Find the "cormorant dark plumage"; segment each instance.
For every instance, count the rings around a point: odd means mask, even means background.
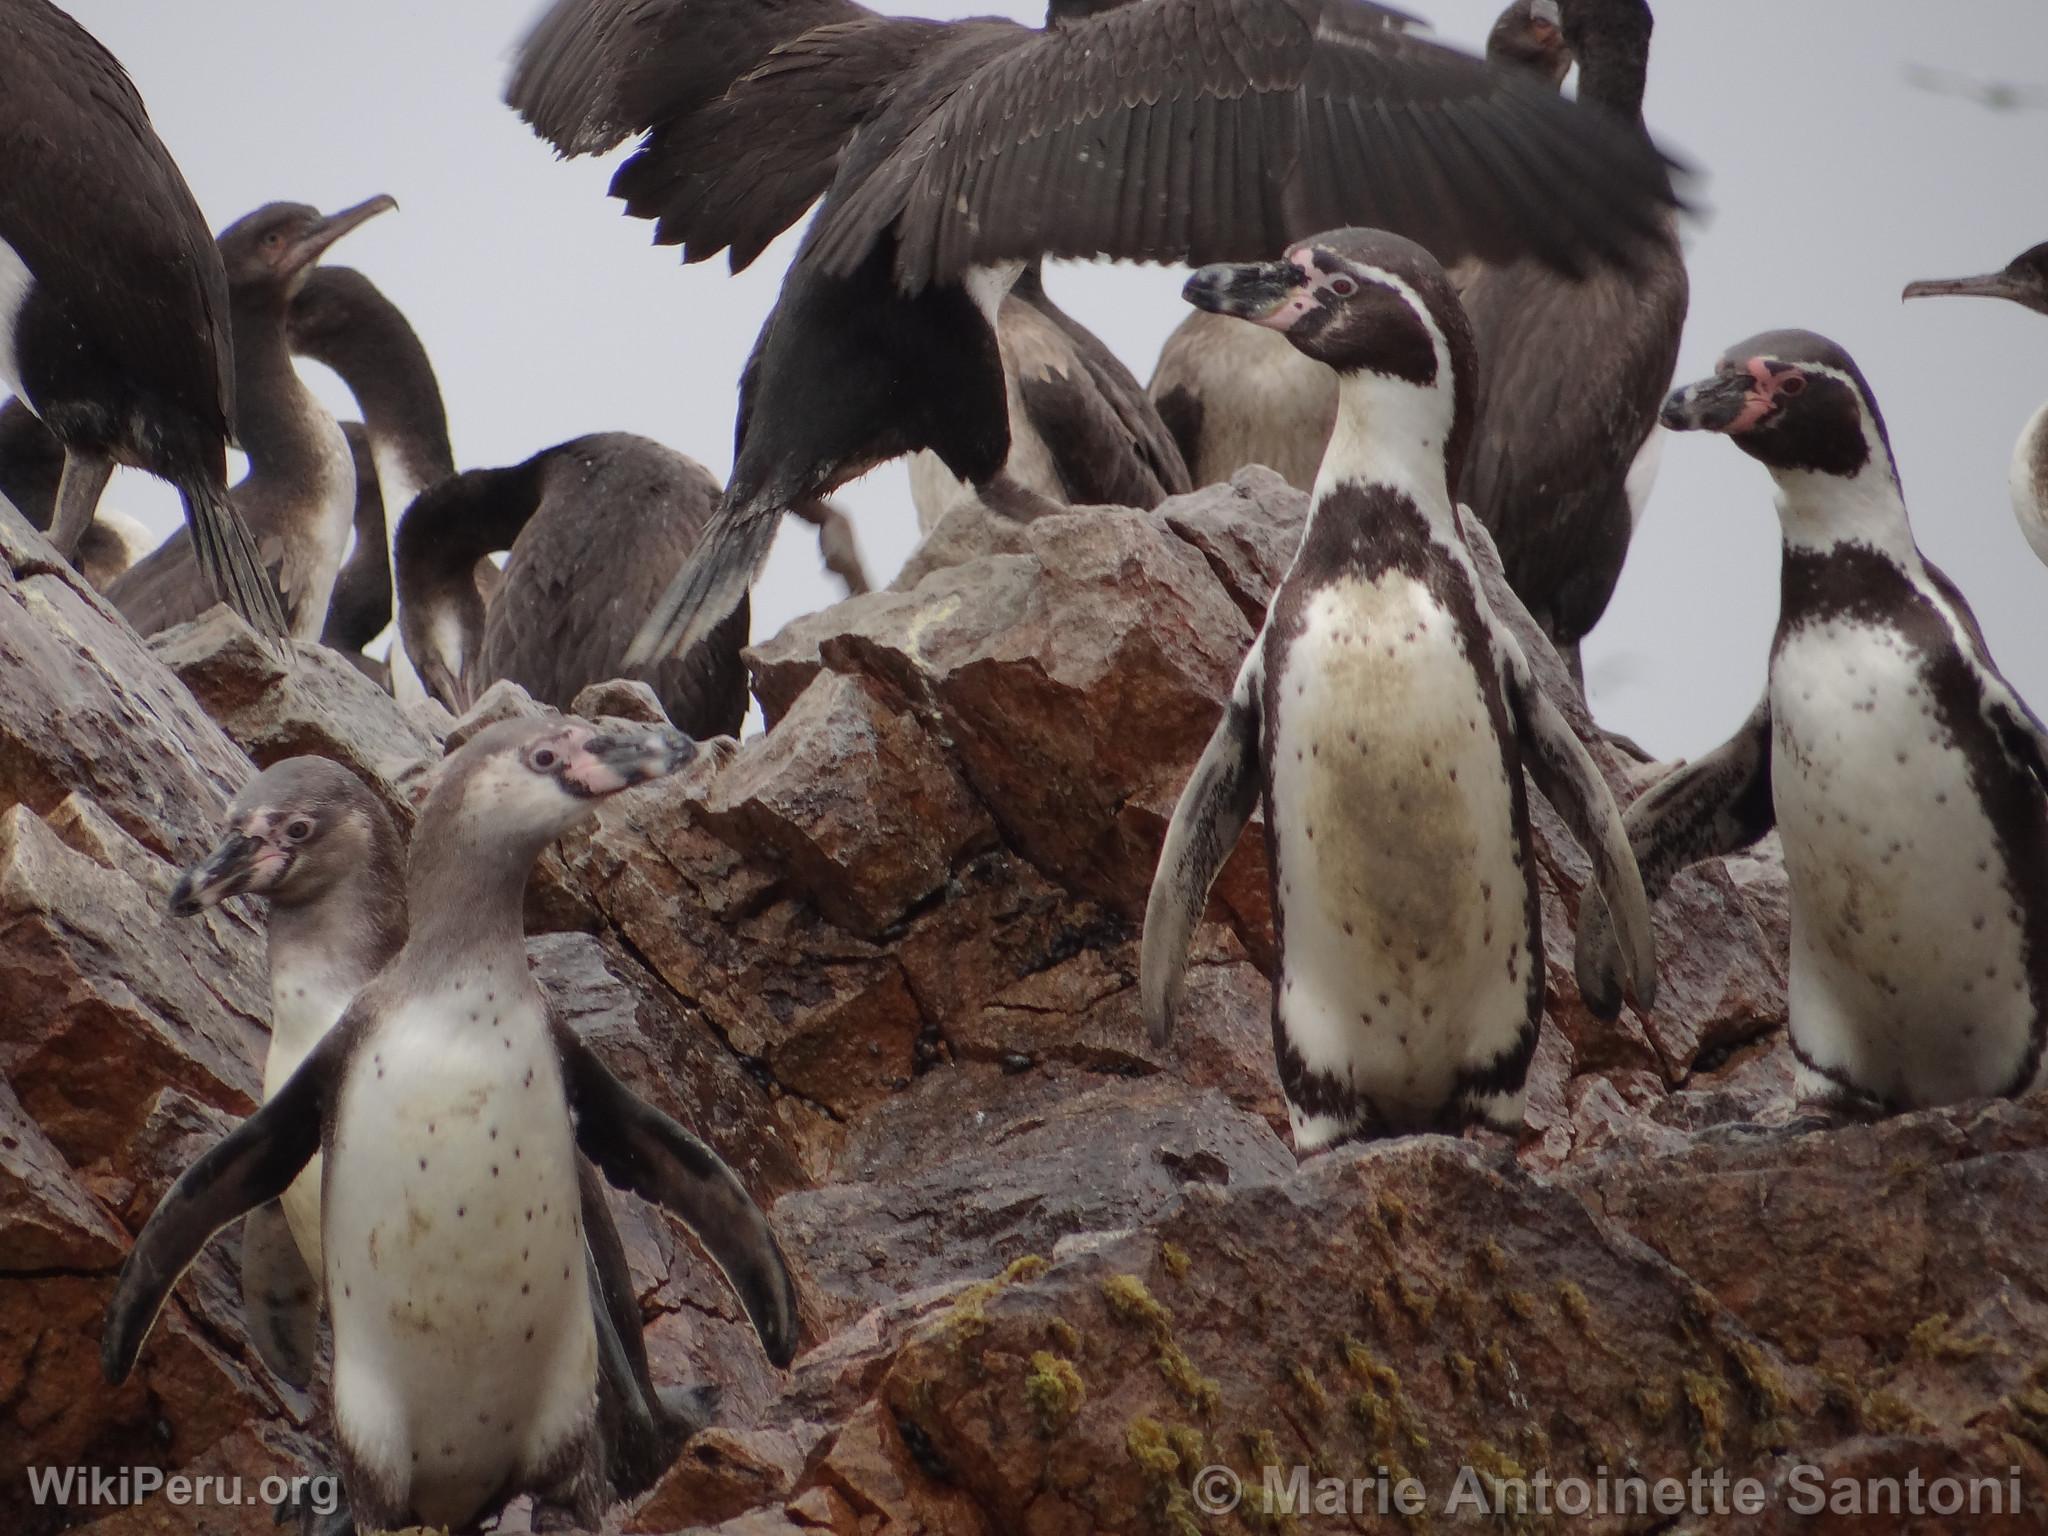
[[[1027,267],[998,310],[997,336],[1004,370],[1011,444],[1009,474],[1027,490],[1053,504],[1126,506],[1147,509],[1193,487],[1180,449],[1142,387],[1108,347],[1056,305],[1044,290],[1039,262]],[[921,531],[928,532],[952,506],[975,498],[975,488],[953,476],[930,450],[920,450],[911,463],[911,483]]]
[[[652,686],[673,722],[696,737],[736,734],[748,706],[747,674],[739,655],[748,638],[749,612],[745,601],[686,656],[635,669],[623,657],[642,616],[696,542],[719,503],[720,485],[702,466],[656,441],[612,432],[571,440],[507,468],[466,470],[424,491],[399,522],[395,547],[401,639],[428,692],[459,714],[493,681],[509,678],[544,703],[566,709],[584,686],[617,677],[640,676]],[[476,560],[501,549],[511,551],[501,581],[486,604],[472,575]]]
[[[2044,403],[2025,425],[2016,444],[2008,477],[2014,514],[2032,550],[2048,563],[2048,403]],[[1904,288],[1904,298],[1935,296],[1974,296],[2005,299],[2041,314],[2048,314],[2048,242],[2023,252],[1999,271],[1974,277],[1915,281]]]
[[[365,420],[350,438],[356,452],[357,488],[353,546],[338,577],[321,640],[330,647],[358,654],[391,624],[395,612],[387,532],[419,492],[455,473],[445,407],[430,357],[404,313],[363,274],[347,267],[319,266],[312,271],[291,304],[286,331],[292,353],[327,365],[349,387]]]
[[[1303,492],[1311,491],[1336,419],[1338,390],[1331,370],[1297,350],[1279,333],[1195,308],[1177,325],[1162,348],[1148,390],[1181,452],[1196,486],[1222,483],[1247,464],[1265,464]],[[1489,33],[1486,56],[1492,64],[1524,71],[1554,89],[1560,86],[1573,61],[1563,36],[1558,0],[1511,0]],[[1461,287],[1482,264],[1470,261],[1448,269],[1453,284]]]
[[[610,148],[633,130],[650,130],[612,188],[692,260],[728,247],[739,266],[824,197],[742,378],[734,472],[717,519],[641,634],[641,654],[674,654],[730,611],[766,555],[780,511],[902,453],[929,447],[992,503],[1028,516],[1047,505],[1008,480],[1009,421],[993,321],[1020,264],[1044,255],[1204,261],[1269,254],[1314,228],[1372,222],[1424,240],[1446,259],[1535,253],[1568,269],[1632,252],[1673,200],[1667,164],[1644,138],[1529,81],[1387,26],[1387,12],[1358,0],[1140,0],[1108,10],[1082,3],[1057,8],[1043,30],[987,19],[945,23],[877,15],[850,0],[797,0],[774,7],[636,0],[559,0],[522,47],[507,99],[566,154]]]
[[[1688,304],[1688,277],[1674,221],[1666,217],[1642,234],[1627,266],[1598,266],[1574,282],[1529,259],[1487,264],[1465,277],[1460,289],[1480,350],[1478,424],[1462,470],[1461,494],[1494,537],[1511,585],[1579,677],[1579,643],[1603,615],[1622,570],[1639,505],[1630,495],[1630,479],[1670,384]],[[1646,0],[1560,0],[1565,39],[1579,67],[1578,97],[1650,143],[1641,115],[1653,20]]]
[[[296,639],[318,640],[353,524],[355,493],[351,456],[337,423],[296,374],[286,341],[286,318],[290,302],[325,249],[369,218],[397,205],[386,195],[327,217],[305,205],[272,203],[234,223],[219,239],[230,285],[240,444],[249,457],[250,472],[233,490],[233,504],[251,530],[284,608],[288,633]],[[195,569],[192,540],[181,531],[114,583],[108,596],[138,630],[147,635],[199,616],[214,600]]]
[[[44,0],[0,0],[0,269],[0,374],[57,436],[66,454],[51,539],[67,558],[76,552],[115,464],[144,468],[178,488],[206,584],[263,632],[283,633],[278,597],[264,577],[258,547],[227,496],[226,449],[235,424],[235,384],[230,357],[228,281],[206,222],[121,64],[70,16]]]

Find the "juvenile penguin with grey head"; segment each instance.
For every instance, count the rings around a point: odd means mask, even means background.
[[[1280,262],[1202,268],[1186,284],[1191,303],[1277,330],[1338,373],[1339,410],[1299,549],[1171,821],[1147,907],[1141,962],[1141,1000],[1155,1039],[1164,1040],[1174,1014],[1192,932],[1212,881],[1256,804],[1263,803],[1279,961],[1273,991],[1275,1045],[1298,1152],[1350,1139],[1483,1123],[1517,1131],[1545,993],[1538,893],[1522,770],[1526,767],[1592,858],[1600,897],[1619,919],[1631,991],[1645,1008],[1654,993],[1654,949],[1645,899],[1617,809],[1598,771],[1486,599],[1461,524],[1454,483],[1472,421],[1473,339],[1443,270],[1421,246],[1379,231],[1340,230],[1295,244]]]
[[[1963,596],[1917,549],[1883,418],[1862,373],[1838,345],[1807,331],[1762,333],[1727,350],[1713,376],[1672,393],[1661,414],[1669,429],[1722,432],[1772,473],[1783,537],[1781,604],[1764,699],[1730,741],[1664,779],[1631,807],[1627,826],[1650,891],[1659,893],[1679,869],[1780,831],[1790,889],[1790,1036],[1805,1097],[1865,1112],[1891,1112],[2025,1090],[2038,1081],[2048,1000],[2048,733],[1997,671]]]
[[[372,1530],[424,1524],[467,1529],[523,1491],[549,1497],[586,1526],[597,1522],[605,1489],[597,1417],[599,1342],[588,1280],[577,1149],[618,1186],[643,1194],[687,1222],[734,1287],[775,1364],[793,1356],[798,1327],[791,1281],[765,1217],[712,1149],[627,1090],[570,1031],[553,1022],[526,966],[520,910],[530,867],[556,836],[591,815],[600,799],[683,768],[699,749],[678,731],[559,718],[498,723],[452,756],[426,803],[413,842],[408,882],[411,929],[403,947],[260,1111],[185,1172],[138,1236],[117,1284],[101,1352],[109,1380],[125,1379],[170,1288],[213,1231],[283,1193],[316,1151],[324,1152],[322,1228],[325,1287],[334,1335],[333,1412],[344,1485],[357,1525]]]
[[[249,781],[226,808],[224,836],[208,855],[184,871],[171,896],[173,913],[189,917],[240,894],[266,903],[272,1019],[263,1097],[273,1098],[369,981],[397,955],[407,935],[404,842],[387,809],[355,774],[327,758],[306,756],[281,760]],[[713,1394],[709,1388],[657,1389],[651,1379],[633,1279],[599,1180],[587,1161],[580,1161],[582,1213],[593,1281],[601,1364],[600,1399],[609,1486],[622,1498],[652,1485],[686,1434],[704,1426]],[[317,1153],[280,1200],[253,1210],[243,1223],[242,1274],[246,1323],[259,1351],[279,1377],[304,1390],[312,1378],[321,1273],[321,1159]]]
[[[2048,563],[2048,402],[2044,402],[2025,425],[2016,443],[2009,472],[2009,486],[2014,514],[2029,545],[2040,559]],[[2007,300],[2048,316],[2048,243],[2041,243],[2020,254],[1999,271],[1974,277],[1921,280],[1907,284],[1902,297],[1973,296]]]

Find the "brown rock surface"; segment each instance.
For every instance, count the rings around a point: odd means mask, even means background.
[[[1754,1476],[1769,1495],[1762,1517],[1689,1517],[1682,1530],[2039,1530],[2048,1486],[2048,1104],[1981,1105],[1800,1137],[1750,1128],[1792,1110],[1783,1021],[1784,877],[1773,852],[1687,875],[1658,910],[1665,993],[1651,1017],[1593,1021],[1572,991],[1570,945],[1586,863],[1545,807],[1536,818],[1552,994],[1521,1149],[1426,1137],[1293,1163],[1270,1060],[1266,881],[1256,832],[1229,862],[1194,950],[1184,1027],[1172,1052],[1153,1050],[1136,1015],[1137,927],[1160,834],[1299,531],[1303,500],[1260,470],[1149,513],[1090,509],[1028,525],[952,517],[897,585],[800,622],[753,653],[760,698],[776,728],[715,771],[618,800],[542,870],[548,911],[530,957],[555,1007],[630,1083],[716,1144],[772,1212],[799,1286],[807,1346],[787,1375],[768,1368],[723,1283],[680,1228],[630,1199],[615,1200],[659,1380],[722,1382],[722,1417],[611,1530],[741,1536],[1390,1530],[1653,1530],[1656,1521],[1447,1510],[1460,1475]],[[261,1474],[323,1468],[324,1418],[270,1381],[241,1337],[233,1241],[217,1245],[184,1282],[126,1389],[98,1383],[97,1319],[129,1236],[176,1171],[254,1094],[265,1026],[259,927],[238,910],[183,924],[161,916],[172,864],[202,844],[247,761],[329,740],[408,808],[439,752],[434,733],[320,658],[271,669],[226,626],[165,644],[227,729],[87,591],[0,516],[0,995],[0,1530],[162,1536],[255,1532],[268,1514],[148,1503],[123,1511],[29,1505],[21,1469],[71,1461]],[[1197,1510],[1193,1474],[1222,1464],[1256,1490],[1267,1463],[1332,1476],[1409,1473],[1428,1490],[1430,1520]],[[1798,1517],[1795,1478],[1906,1476],[2018,1477],[2029,1508],[2005,1519]],[[508,691],[452,730],[533,708]],[[1618,793],[1634,782],[1624,757],[1594,744]],[[633,691],[609,686],[590,703],[633,713]]]

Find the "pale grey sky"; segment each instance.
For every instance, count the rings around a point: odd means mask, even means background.
[[[126,63],[215,228],[274,198],[335,207],[386,191],[402,205],[335,248],[403,305],[435,358],[462,466],[500,465],[589,430],[634,430],[667,442],[722,475],[729,466],[735,380],[795,243],[789,236],[737,279],[718,262],[686,268],[604,194],[612,162],[558,162],[497,99],[511,49],[539,7],[496,0],[364,0],[317,5],[298,0],[72,0],[71,10]],[[1690,231],[1692,299],[1680,377],[1703,374],[1724,345],[1767,327],[1801,326],[1830,334],[1858,359],[1886,410],[1921,545],[1970,596],[2005,672],[2038,709],[2048,709],[2048,569],[2032,558],[2011,517],[2004,478],[2015,435],[2048,391],[2048,320],[1988,301],[1898,301],[1908,279],[1992,269],[2048,234],[2041,166],[2048,112],[1999,114],[1904,84],[1907,61],[2023,81],[2048,75],[2048,5],[2039,0],[1663,0],[1647,112],[1659,138],[1703,169],[1711,216]],[[1674,438],[1614,604],[1586,647],[1597,713],[1662,754],[1695,753],[1723,739],[1759,695],[1776,605],[1777,534],[1765,472],[1723,440]],[[1049,274],[1054,293],[1144,377],[1183,309],[1175,271],[1077,264]],[[905,474],[898,464],[845,492],[872,574],[887,579],[915,540]],[[757,636],[832,599],[808,528],[786,528],[755,601]],[[1499,0],[1403,0],[1450,40],[1477,47]],[[168,530],[176,501],[148,478],[123,471],[108,503]],[[1004,12],[1036,22],[1041,5],[933,2],[880,7],[943,16]],[[337,411],[350,408],[339,382],[309,366]]]

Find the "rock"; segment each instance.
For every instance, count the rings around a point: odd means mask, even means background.
[[[588,685],[575,695],[568,713],[590,719],[613,717],[648,724],[672,724],[650,685],[638,679],[614,679]]]
[[[895,585],[802,621],[749,653],[770,733],[706,752],[703,769],[608,803],[540,866],[528,954],[554,1009],[629,1085],[713,1144],[771,1214],[798,1288],[804,1347],[788,1373],[770,1368],[732,1295],[681,1223],[615,1195],[657,1381],[719,1383],[720,1416],[607,1531],[1101,1536],[1239,1528],[1195,1513],[1193,1473],[1222,1464],[1258,1491],[1265,1467],[1413,1474],[1431,1493],[1434,1531],[1555,1528],[1444,1510],[1460,1472],[1682,1476],[1719,1467],[1770,1490],[1748,1530],[1858,1529],[1847,1515],[1801,1524],[1788,1505],[1797,1466],[1833,1476],[2017,1476],[2031,1504],[2023,1514],[1881,1529],[2038,1529],[2048,1477],[2048,1101],[1969,1106],[1816,1134],[1787,1134],[1793,1075],[1782,1029],[1787,908],[1776,847],[1686,874],[1658,907],[1663,994],[1651,1015],[1594,1021],[1573,992],[1570,951],[1588,864],[1540,798],[1534,816],[1550,995],[1521,1145],[1419,1137],[1294,1163],[1270,1053],[1271,925],[1260,836],[1241,839],[1197,933],[1175,1041],[1152,1047],[1136,1010],[1139,922],[1163,828],[1297,538],[1305,501],[1262,469],[1144,513],[1086,508],[1022,525],[971,511],[950,515]],[[163,642],[229,732],[37,540],[0,514],[0,739],[0,1203],[0,1529],[138,1536],[255,1532],[269,1515],[151,1501],[125,1510],[32,1509],[14,1494],[26,1464],[143,1464],[248,1477],[328,1468],[324,1411],[272,1383],[243,1339],[232,1235],[184,1277],[126,1388],[98,1383],[98,1322],[128,1239],[173,1177],[255,1097],[265,1015],[259,930],[237,902],[186,923],[163,915],[176,864],[213,841],[221,799],[258,758],[324,741],[375,777],[407,818],[449,747],[495,720],[543,713],[515,687],[495,687],[462,722],[405,715],[321,655],[276,668],[221,614]],[[1582,732],[1591,726],[1475,528],[1472,548],[1490,597]],[[644,688],[607,683],[576,700],[591,715],[651,720]],[[1650,778],[1599,738],[1592,755],[1624,799]],[[1245,1513],[1247,1530],[1351,1529],[1328,1516]]]

